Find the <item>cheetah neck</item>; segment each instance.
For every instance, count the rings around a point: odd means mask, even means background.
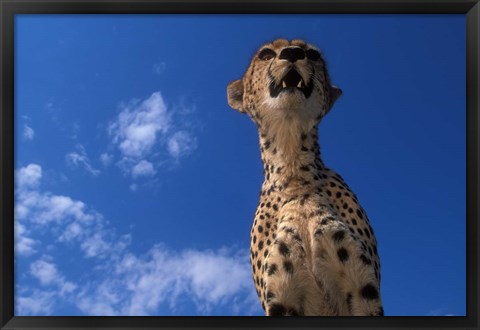
[[[262,159],[264,167],[264,177],[265,175],[264,187],[282,190],[286,193],[290,190],[296,190],[310,187],[318,182],[324,169],[324,165],[320,157],[320,150],[318,142],[318,125],[316,125],[309,131],[296,130],[288,131],[278,131],[273,134],[269,132],[260,133],[259,139]]]

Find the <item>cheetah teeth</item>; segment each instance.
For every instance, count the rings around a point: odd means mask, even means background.
[[[299,88],[303,87],[302,86],[302,82],[304,81],[300,80],[297,86]]]
[[[282,87],[284,88],[288,87],[287,86],[285,81],[282,81]]]

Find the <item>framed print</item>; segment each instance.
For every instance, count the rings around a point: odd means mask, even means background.
[[[479,5],[477,1],[436,2],[336,1],[266,1],[238,3],[227,1],[96,1],[2,1],[1,81],[1,329],[88,328],[236,328],[332,329],[337,328],[420,329],[427,328],[478,329],[478,192],[479,106],[478,95]]]

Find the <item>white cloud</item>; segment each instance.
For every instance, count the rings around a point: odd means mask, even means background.
[[[153,176],[156,172],[153,166],[153,164],[145,160],[141,160],[141,161],[134,166],[133,166],[131,171],[134,178],[136,177],[143,176]]]
[[[82,202],[67,196],[56,195],[39,189],[40,176],[36,175],[35,184],[15,192],[18,209],[24,209],[16,213],[16,237],[27,234],[28,224],[36,225],[37,229],[49,231],[57,239],[53,249],[59,249],[58,244],[66,244],[71,248],[76,248],[86,259],[77,262],[86,262],[87,258],[94,266],[88,268],[86,275],[74,283],[61,270],[61,265],[50,256],[43,256],[31,263],[29,272],[46,290],[28,289],[29,295],[21,290],[16,297],[18,315],[54,314],[56,306],[68,304],[71,308],[76,308],[87,315],[161,315],[184,314],[184,301],[193,304],[199,314],[216,314],[217,307],[235,314],[248,314],[259,313],[260,308],[251,277],[248,252],[230,249],[208,250],[186,250],[176,251],[159,244],[153,246],[145,253],[135,253],[130,250],[131,235],[117,235],[113,229],[107,227],[107,222],[103,216]],[[24,244],[24,250],[30,250],[34,254],[33,246],[51,245],[51,237],[43,236],[47,242],[38,238],[30,244]],[[16,173],[28,173],[28,169],[37,168],[37,173],[41,173],[41,167],[33,163],[23,168],[18,169]],[[44,303],[44,307],[34,307],[34,300]]]
[[[95,176],[96,176],[100,174],[100,170],[94,168],[91,164],[86,152],[85,148],[80,144],[78,144],[77,147],[78,152],[72,152],[67,154],[65,158],[67,163],[68,164],[74,167],[83,167],[86,171]]]
[[[111,245],[110,243],[105,241],[103,236],[99,233],[95,233],[93,236],[89,237],[84,241],[80,245],[82,250],[84,251],[86,256],[88,257],[92,257],[99,256],[103,254],[111,249]]]
[[[56,298],[56,295],[54,291],[44,291],[35,289],[31,295],[27,296],[22,296],[22,295],[15,297],[15,309],[16,307],[15,315],[26,315],[30,316],[41,315],[43,316],[52,314]]]
[[[36,252],[34,246],[38,243],[33,239],[26,236],[26,230],[24,226],[20,222],[16,221],[14,224],[15,246],[15,254],[23,255],[27,256],[32,254]]]
[[[102,216],[93,210],[89,210],[85,204],[81,201],[75,200],[68,196],[58,195],[53,194],[47,191],[42,191],[38,189],[40,183],[42,168],[36,164],[30,164],[25,167],[16,170],[17,188],[15,192],[15,209],[16,247],[20,249],[17,251],[33,252],[34,240],[25,236],[27,223],[43,226],[47,226],[61,232],[58,236],[59,241],[67,242],[75,239],[78,240],[83,239],[87,235],[91,236],[95,233],[98,235],[107,235],[104,228],[104,221]],[[92,248],[93,242],[86,245],[85,252],[91,253],[100,250]]]
[[[157,91],[143,101],[134,100],[121,106],[121,110],[117,117],[108,125],[108,132],[112,140],[112,144],[119,153],[119,159],[116,163],[124,172],[134,178],[155,176],[160,164],[164,163],[166,159],[159,159],[160,155],[168,155],[168,160],[178,162],[180,158],[190,154],[197,146],[197,141],[192,132],[192,124],[189,120],[185,120],[185,116],[191,116],[193,111],[187,111],[185,106],[168,108],[165,103],[161,93]],[[110,163],[112,156],[105,153],[100,158],[105,163]],[[135,191],[139,186],[135,184],[130,190]]]
[[[178,131],[168,139],[168,151],[171,156],[175,159],[177,159],[192,152],[196,147],[196,140],[192,137],[185,131]]]
[[[48,192],[28,191],[20,191],[17,196],[16,205],[18,209],[23,210],[15,215],[19,219],[17,220],[27,219],[32,222],[44,225],[54,222],[59,223],[70,221],[82,221],[84,222],[93,220],[96,216],[95,214],[87,211],[84,203],[80,201],[76,201],[67,196],[58,195],[54,195]]]
[[[39,280],[42,285],[47,285],[55,283],[63,280],[58,272],[55,264],[48,262],[44,260],[38,260],[32,263],[30,267],[30,271],[33,276]]]
[[[38,185],[42,176],[42,170],[40,166],[36,164],[30,164],[27,166],[19,169],[15,171],[15,182],[18,189],[26,187],[33,187]]]
[[[187,298],[195,304],[199,313],[208,314],[216,307],[228,308],[235,301],[237,312],[253,313],[252,305],[258,308],[258,303],[251,279],[251,272],[247,253],[233,253],[223,249],[215,251],[202,251],[188,250],[177,253],[159,245],[150,248],[148,254],[137,256],[131,253],[126,253],[121,260],[117,261],[114,266],[115,273],[96,285],[96,289],[88,293],[84,292],[78,301],[78,307],[88,315],[127,315],[131,316],[150,315],[157,315],[159,310],[177,310],[182,308],[178,300]],[[253,293],[255,300],[251,300]]]
[[[49,260],[39,259],[30,264],[30,274],[39,281],[41,285],[49,288],[41,290],[37,288],[31,289],[27,287],[23,286],[18,289],[19,293],[15,298],[16,315],[53,315],[56,305],[66,303],[62,300],[68,299],[74,293],[77,288],[77,284],[65,280],[65,278],[58,270],[57,266]],[[29,296],[26,291],[31,291]],[[48,255],[46,258],[50,258]]]
[[[156,142],[158,134],[167,132],[170,125],[166,106],[160,92],[155,92],[149,98],[138,104],[127,106],[123,109],[116,119],[109,126],[109,132],[113,138],[113,142],[117,145],[120,151],[124,157],[142,158],[149,152]]]
[[[23,138],[26,140],[33,140],[35,133],[33,129],[27,125],[25,123],[23,131]]]

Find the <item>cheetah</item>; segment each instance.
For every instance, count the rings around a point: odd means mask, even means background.
[[[364,210],[360,205],[356,196],[350,189],[341,176],[325,166],[321,159],[318,141],[318,128],[320,122],[343,92],[331,83],[324,58],[318,48],[301,40],[278,39],[261,47],[255,54],[243,78],[232,82],[227,86],[228,105],[242,113],[248,114],[258,129],[261,154],[264,170],[264,180],[250,235],[250,258],[256,290],[266,316],[384,316],[380,292],[380,263],[375,235]]]

